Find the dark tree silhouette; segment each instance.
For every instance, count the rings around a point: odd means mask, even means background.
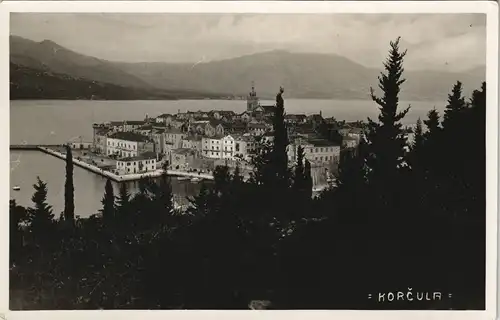
[[[249,180],[244,181],[239,166],[233,172],[226,165],[214,169],[214,182],[205,182],[185,213],[174,214],[170,181],[166,175],[156,179],[141,179],[138,193],[131,196],[125,183],[121,183],[116,201],[116,217],[104,228],[107,215],[94,215],[87,219],[76,219],[71,232],[66,232],[64,224],[53,220],[52,210],[46,202],[47,186],[39,179],[35,186],[34,205],[22,219],[23,208],[10,201],[11,247],[20,247],[12,255],[9,286],[12,309],[245,309],[252,305],[264,305],[279,309],[482,309],[485,305],[485,284],[486,166],[485,149],[486,85],[475,91],[464,107],[448,109],[447,124],[441,127],[439,114],[432,109],[424,121],[427,130],[422,129],[421,120],[417,125],[415,142],[408,146],[404,137],[408,132],[399,124],[407,110],[398,112],[399,87],[402,83],[402,54],[397,41],[392,43],[386,70],[379,80],[384,96],[373,98],[380,108],[379,122],[371,121],[358,147],[341,151],[337,183],[312,200],[311,165],[299,147],[294,171],[287,167],[287,131],[283,121],[284,110],[283,91],[278,94],[273,122],[273,139],[262,147],[253,162],[255,166]],[[421,292],[453,293],[454,299],[402,301],[396,297],[391,303],[378,303],[378,294],[408,290],[408,285],[413,288],[414,298]],[[110,212],[115,199],[109,180],[103,198],[103,212]],[[467,147],[467,152],[452,150],[457,140]],[[450,96],[462,97],[454,87]],[[364,128],[364,123],[352,124]]]
[[[152,219],[160,226],[167,226],[174,223],[172,219],[173,211],[174,207],[173,202],[173,196],[171,182],[169,176],[164,172],[160,177],[159,183],[157,187],[153,193],[152,199],[154,207],[153,211],[156,217]]]
[[[304,185],[305,195],[305,199],[311,199],[312,195],[313,183],[311,172],[311,166],[310,162],[306,159],[305,161],[304,170]]]
[[[300,144],[297,148],[297,158],[294,173],[294,178],[293,185],[294,189],[300,192],[300,191],[304,190],[305,184],[304,160],[304,149]]]
[[[128,210],[130,206],[131,195],[128,190],[128,187],[126,183],[121,183],[119,187],[119,193],[116,200],[117,216],[119,216],[123,218],[126,218],[126,210]]]
[[[423,147],[424,141],[424,137],[423,133],[422,122],[420,118],[418,118],[415,129],[414,134],[414,140],[412,143],[412,149],[414,150],[418,150],[418,149]]]
[[[384,64],[385,69],[387,73],[379,75],[379,87],[383,92],[383,96],[380,98],[376,96],[373,89],[371,91],[372,99],[379,105],[380,113],[378,117],[379,123],[369,119],[367,136],[371,146],[371,155],[369,159],[369,165],[372,169],[371,173],[381,186],[386,185],[389,187],[392,183],[395,183],[398,167],[401,163],[404,155],[404,148],[406,141],[402,127],[401,121],[409,111],[409,107],[402,111],[398,111],[400,86],[406,81],[402,78],[403,70],[403,60],[406,54],[406,50],[400,53],[399,44],[400,37],[395,41],[390,43],[389,57]]]
[[[26,220],[26,211],[24,207],[17,205],[16,200],[9,200],[9,220],[10,226],[9,230],[10,242],[10,263],[11,267],[14,263],[16,263],[21,255],[21,251],[23,246],[23,232],[21,224]]]
[[[285,90],[281,87],[279,92],[276,97],[276,105],[273,120],[273,137],[272,160],[275,170],[278,185],[282,187],[288,187],[289,171],[288,166],[287,147],[289,143],[288,139],[288,135],[284,119],[285,115],[284,101],[282,95]]]
[[[74,203],[74,195],[73,172],[73,161],[71,147],[68,143],[66,146],[66,173],[65,190],[64,199],[65,197],[64,216],[65,220],[72,223],[74,220],[74,212],[75,208]]]
[[[458,80],[457,83],[453,86],[452,93],[448,95],[448,103],[445,110],[444,114],[443,127],[446,128],[449,126],[453,126],[456,120],[456,115],[460,115],[467,108],[467,104],[464,97],[462,95],[462,83]]]
[[[108,225],[114,221],[115,219],[115,210],[116,212],[115,203],[115,199],[113,187],[110,179],[106,180],[104,195],[101,201],[103,207],[100,211],[101,214],[106,225]]]
[[[54,224],[54,215],[52,211],[52,207],[47,204],[47,184],[37,177],[37,183],[33,185],[35,192],[31,199],[34,204],[33,208],[29,208],[27,212],[27,216],[28,228],[33,235],[38,238],[50,232]]]
[[[426,138],[430,138],[432,135],[437,133],[440,129],[440,118],[439,114],[435,108],[428,112],[428,119],[423,121],[427,128],[427,132],[425,135]]]

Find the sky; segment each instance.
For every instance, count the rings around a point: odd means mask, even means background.
[[[365,66],[379,68],[387,55],[389,42],[401,35],[400,47],[408,50],[404,67],[409,70],[434,70],[463,71],[486,64],[486,15],[481,14],[288,14],[153,14],[25,13],[11,13],[11,34],[37,41],[48,39],[77,52],[103,59],[114,61],[141,62],[201,62],[225,59],[260,52],[279,49],[294,52],[330,53],[344,56]]]

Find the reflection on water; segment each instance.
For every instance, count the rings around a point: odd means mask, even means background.
[[[57,217],[63,211],[64,203],[65,161],[37,151],[23,151],[21,152],[13,152],[10,156],[11,162],[10,166],[11,170],[10,177],[10,198],[16,200],[20,205],[27,206],[32,206],[31,198],[34,192],[33,185],[36,181],[37,176],[47,183],[48,191],[48,202],[53,208],[53,212]],[[83,217],[87,217],[97,212],[101,207],[101,200],[103,196],[106,180],[105,178],[75,166],[74,171],[75,203],[75,214]],[[172,189],[174,194],[174,198],[179,204],[184,205],[189,203],[187,198],[196,195],[199,191],[203,182],[199,183],[191,183],[189,180],[185,181],[179,181],[174,177],[172,177]],[[134,193],[138,191],[138,181],[129,181],[128,184],[130,192]],[[113,182],[113,187],[116,195],[118,193],[119,187],[119,183]],[[18,191],[11,189],[15,186],[19,186],[22,190]]]

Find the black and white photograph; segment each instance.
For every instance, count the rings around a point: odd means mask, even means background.
[[[78,12],[9,12],[8,50],[9,100],[5,102],[9,149],[9,309],[14,311],[59,310],[348,310],[488,310],[496,283],[496,251],[497,117],[497,64],[490,66],[488,56],[499,57],[487,24],[497,21],[498,7],[492,4],[490,10],[435,12],[364,12],[362,2],[356,12],[219,12]]]

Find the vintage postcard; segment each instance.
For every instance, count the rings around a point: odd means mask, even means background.
[[[356,317],[406,318],[439,317],[493,319],[495,315],[497,278],[498,6],[492,2],[154,2],[7,2],[0,4],[3,143],[10,162],[4,185],[5,224],[3,313],[6,318],[54,318],[52,311],[69,311],[60,317],[213,317],[258,317],[351,318]]]

